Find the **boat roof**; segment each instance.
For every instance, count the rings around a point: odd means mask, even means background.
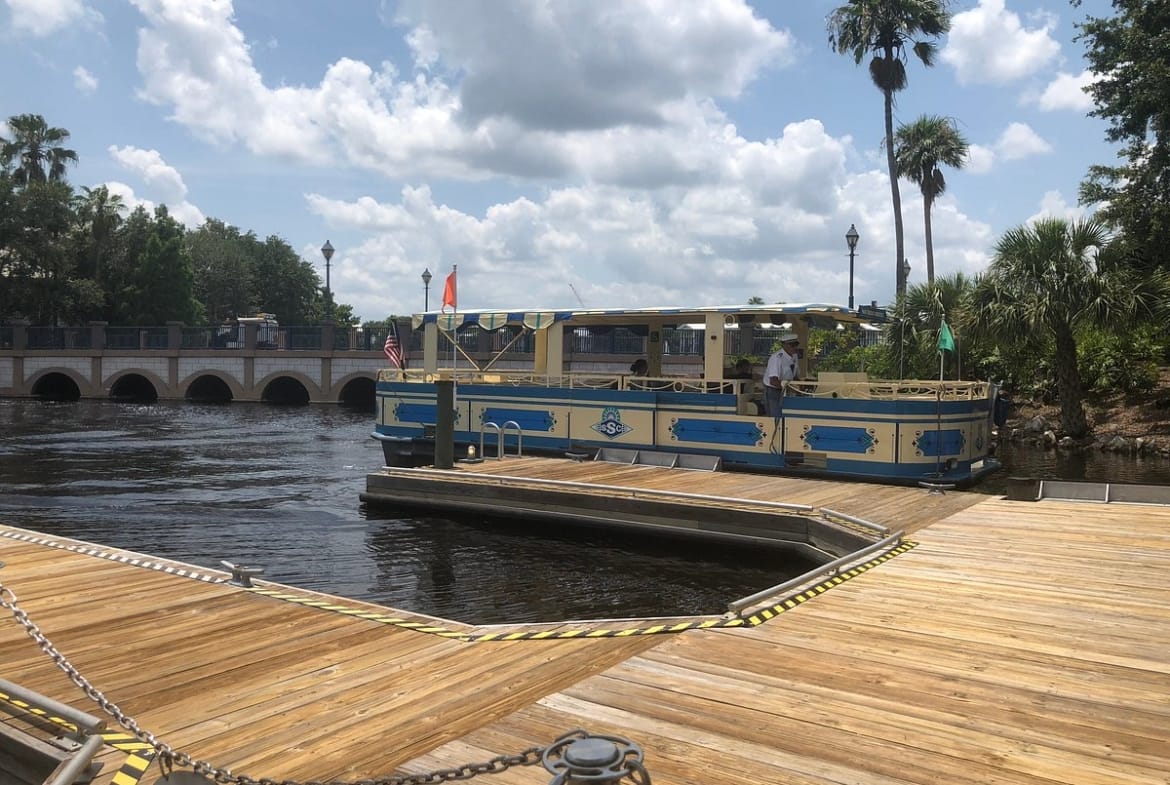
[[[412,320],[416,327],[429,322],[437,322],[446,329],[473,323],[491,329],[509,325],[548,326],[555,322],[567,322],[574,326],[593,326],[704,324],[708,314],[723,314],[725,323],[759,323],[785,324],[802,317],[808,318],[816,326],[834,326],[839,323],[869,323],[884,317],[884,312],[869,308],[852,310],[845,306],[822,303],[775,303],[771,304],[679,307],[546,309],[535,308],[515,309],[471,309],[452,312],[432,311],[415,314]]]

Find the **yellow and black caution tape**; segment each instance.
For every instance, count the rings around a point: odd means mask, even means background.
[[[452,630],[436,625],[431,620],[423,621],[413,619],[391,616],[375,611],[343,605],[318,597],[302,595],[263,587],[251,587],[248,591],[280,600],[348,615],[380,623],[454,639],[467,639],[468,633],[464,631]]]
[[[149,767],[156,753],[152,745],[138,739],[131,734],[118,730],[112,730],[99,733],[106,745],[127,753],[127,758],[111,780],[116,785],[136,785]],[[0,701],[20,711],[37,717],[43,721],[70,733],[75,733],[79,730],[75,724],[0,690]]]
[[[152,746],[139,740],[132,735],[127,733],[117,731],[102,734],[104,740],[108,745],[128,753],[127,758],[111,780],[114,785],[137,785],[150,766],[155,757],[156,753]]]
[[[915,547],[917,543],[912,541],[904,540],[897,546],[868,561],[833,576],[799,593],[787,597],[772,605],[757,610],[745,620],[750,626],[757,626],[788,610],[795,608],[834,587],[862,574],[880,564]]]
[[[389,615],[373,610],[340,604],[320,596],[290,592],[286,588],[248,587],[250,592],[284,601],[347,615],[401,628],[466,642],[587,639],[625,637],[680,633],[689,630],[746,627],[757,626],[915,547],[917,542],[903,540],[899,545],[861,564],[836,574],[801,592],[784,598],[771,605],[757,609],[748,617],[707,617],[673,623],[618,629],[592,628],[545,630],[520,630],[477,633],[472,630],[459,630],[437,625],[433,619],[422,620]],[[39,543],[209,582],[226,583],[227,579],[221,576],[203,574],[164,563],[154,562],[96,548],[31,536],[23,533],[0,531],[0,536]]]

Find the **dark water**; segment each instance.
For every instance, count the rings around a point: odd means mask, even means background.
[[[373,415],[334,407],[284,408],[255,404],[211,406],[183,403],[140,405],[85,401],[69,404],[0,398],[0,523],[216,568],[221,560],[265,567],[264,579],[439,616],[481,623],[722,613],[729,601],[776,584],[810,568],[777,551],[684,543],[548,524],[538,530],[509,520],[428,516],[412,511],[367,510],[358,500],[367,473],[381,467],[381,450],[370,437]]]
[[[1075,452],[1028,447],[1017,443],[1006,443],[998,445],[997,456],[1005,467],[974,488],[978,492],[1001,494],[1005,492],[1007,477],[1027,477],[1041,479],[1057,479],[1096,482],[1130,483],[1170,485],[1170,459],[1160,456],[1138,456],[1101,451],[1097,449]]]

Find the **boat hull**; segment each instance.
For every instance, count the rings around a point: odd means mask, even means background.
[[[549,454],[580,452],[591,454],[606,448],[717,457],[727,469],[805,474],[907,484],[926,481],[965,486],[999,467],[990,456],[991,398],[940,400],[936,395],[879,399],[792,395],[784,399],[783,414],[778,418],[744,413],[744,400],[734,393],[624,390],[484,384],[459,384],[456,398],[453,437],[457,457],[466,454],[469,446],[481,457],[490,458],[519,451]],[[382,443],[387,465],[416,465],[433,459],[436,417],[436,386],[430,382],[380,381],[377,386],[377,426],[373,435]]]

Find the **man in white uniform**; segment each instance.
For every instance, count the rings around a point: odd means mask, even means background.
[[[799,359],[798,355],[799,343],[797,336],[791,333],[787,333],[781,336],[781,349],[769,357],[764,376],[765,407],[767,415],[776,418],[781,417],[784,388],[788,381],[799,380]]]

